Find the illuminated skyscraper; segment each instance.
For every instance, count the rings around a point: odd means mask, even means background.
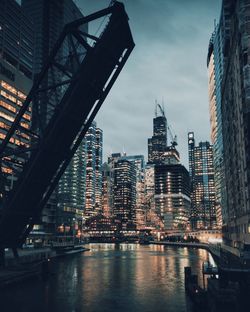
[[[60,180],[58,184],[58,196],[57,223],[58,229],[61,229],[63,225],[63,230],[65,230],[65,226],[73,234],[74,230],[82,224],[83,220],[83,216],[85,204],[86,172],[86,140],[84,139],[78,148],[74,156],[71,161]]]
[[[222,32],[222,57],[218,58],[217,51],[214,40],[214,62],[215,66],[219,66],[222,58],[222,75],[220,92],[216,93],[216,97],[220,95],[221,103],[223,152],[223,161],[225,177],[225,182],[224,187],[226,194],[226,203],[222,202],[223,234],[223,238],[225,243],[230,246],[229,250],[233,251],[234,254],[241,254],[250,247],[250,143],[250,71],[250,45],[249,41],[250,31],[249,9],[250,1],[236,0],[222,0],[221,20],[218,27],[215,31],[215,40],[220,34],[222,27],[227,26],[224,32]]]
[[[214,177],[213,154],[213,149],[209,142],[200,142],[198,146],[195,146],[194,132],[189,132],[188,135],[189,157],[189,171],[191,183],[191,220],[191,224],[193,228],[204,229],[211,229],[217,227],[216,218],[216,205],[215,194]]]
[[[30,17],[33,22],[32,30],[35,38],[34,51],[34,68],[33,66],[34,79],[36,79],[41,70],[48,60],[50,54],[64,27],[68,23],[83,16],[73,0],[21,0],[23,11]],[[51,107],[57,105],[57,93],[54,97],[50,97],[50,103],[47,99],[45,91],[42,96],[37,97],[37,101],[33,102],[33,108],[34,106],[32,117],[32,125],[35,129],[39,122],[39,129],[46,125],[51,116]],[[48,233],[53,233],[55,230],[57,221],[56,220],[58,213],[60,216],[61,212],[57,212],[57,190],[51,196],[43,212],[42,223],[43,221],[43,229]],[[62,74],[58,71],[56,71],[49,73],[47,80],[44,80],[43,86],[45,89],[57,81],[57,75]],[[63,59],[64,54],[70,47],[70,42],[67,46],[66,44],[61,52],[61,56]],[[84,31],[87,31],[87,24],[85,27]]]
[[[209,95],[210,124],[211,126],[211,142],[213,146],[214,164],[215,185],[216,195],[216,210],[217,224],[221,227],[223,222],[222,215],[225,218],[227,207],[227,200],[225,183],[224,148],[222,128],[223,127],[222,110],[222,93],[221,95],[222,82],[225,64],[228,56],[224,47],[228,36],[229,22],[228,17],[230,16],[229,11],[229,7],[224,6],[224,14],[222,14],[218,25],[216,25],[210,40],[208,50],[207,63],[209,79],[208,83]]]
[[[96,121],[93,121],[85,137],[86,143],[86,178],[85,201],[85,209],[84,213],[87,218],[95,215],[101,212],[101,205],[102,183],[102,130],[96,127]]]
[[[124,159],[118,159],[114,164],[114,216],[115,218],[120,220],[122,224],[122,229],[125,230],[131,229],[135,229],[136,223],[136,215],[135,211],[136,205],[136,169],[134,163]]]
[[[145,172],[144,163],[144,157],[143,155],[139,155],[125,156],[125,155],[121,157],[121,159],[131,161],[135,166],[136,182],[136,194],[135,215],[135,221],[137,229],[141,229],[145,228],[146,223],[145,202],[145,198],[144,177],[144,170]]]
[[[105,217],[109,217],[113,215],[113,205],[112,207],[113,199],[113,194],[112,190],[113,184],[113,171],[111,168],[110,164],[106,163],[104,163],[102,167],[102,212]]]
[[[160,220],[159,227],[168,232],[177,232],[186,229],[190,208],[190,193],[189,176],[188,172],[184,166],[180,164],[179,158],[179,154],[173,146],[167,148],[164,157],[164,161],[155,165],[154,171],[155,189],[155,211]]]
[[[2,0],[0,3],[0,144],[5,137],[7,132],[15,118],[32,85],[33,55],[33,47],[34,43],[33,32],[33,26],[31,20],[25,15],[20,5],[15,0]],[[10,162],[7,157],[1,162],[0,194],[13,188],[20,167],[24,161],[23,155],[20,154],[15,157],[15,162]],[[31,124],[31,110],[24,115],[22,123],[23,129],[16,133],[15,138],[11,143],[13,150],[28,148],[30,144],[29,136],[25,130],[30,128]]]
[[[96,182],[95,187],[95,211],[99,213],[102,211],[102,202],[101,204],[102,198],[102,169],[103,149],[103,132],[100,128],[96,128],[96,134],[95,153],[95,171],[96,179],[95,177]]]

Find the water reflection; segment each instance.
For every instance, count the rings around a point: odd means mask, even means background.
[[[203,262],[211,259],[206,251],[193,249],[154,245],[144,246],[133,244],[91,244],[89,252],[58,260],[53,263],[52,276],[46,281],[39,280],[27,283],[21,287],[3,291],[0,298],[4,308],[1,312],[7,311],[36,312],[42,311],[65,312],[91,311],[96,312],[115,311],[138,312],[165,311],[172,312],[186,311],[186,301],[184,289],[184,266],[192,266],[194,272],[199,273],[199,281],[202,286],[201,266]]]

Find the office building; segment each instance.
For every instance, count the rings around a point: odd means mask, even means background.
[[[135,212],[136,206],[136,169],[134,163],[124,159],[118,159],[114,164],[114,184],[113,188],[114,196],[114,217],[121,221],[122,230],[130,230],[135,229],[136,225],[136,210]]]
[[[160,229],[170,233],[184,231],[186,230],[188,218],[190,210],[190,193],[189,176],[188,172],[184,166],[179,163],[179,154],[173,145],[165,150],[164,161],[155,165],[154,169],[155,191],[154,200],[155,198],[155,211],[161,222],[159,225]]]
[[[249,108],[250,102],[250,60],[249,53],[250,47],[249,43],[250,29],[249,11],[250,1],[236,0],[238,1],[228,0],[222,2],[221,21],[227,20],[227,26],[226,35],[223,39],[223,58],[224,64],[223,77],[221,85],[221,103],[222,125],[223,149],[225,176],[226,206],[222,207],[223,227],[223,238],[226,244],[233,248],[237,248],[242,250],[250,248],[250,151],[250,112]],[[219,60],[215,58],[215,65]]]
[[[57,201],[57,215],[56,219],[57,225],[57,229],[63,229],[64,233],[66,227],[70,233],[70,234],[74,234],[76,230],[80,229],[82,225],[83,221],[83,217],[85,204],[86,174],[86,141],[84,138],[67,168],[60,180],[58,184]]]
[[[95,186],[95,211],[99,213],[103,212],[102,211],[102,170],[103,150],[103,131],[99,128],[97,126],[96,131],[96,135],[95,154],[95,173],[96,177],[95,178],[96,183]]]
[[[227,5],[223,5],[223,14],[221,14],[220,21],[215,27],[209,43],[207,60],[208,74],[209,103],[211,134],[211,142],[213,146],[214,172],[216,199],[216,212],[217,224],[220,228],[224,222],[223,219],[226,215],[227,207],[227,202],[225,182],[224,152],[222,126],[223,121],[222,116],[222,81],[224,73],[225,65],[228,55],[225,48],[226,44],[228,41],[228,33],[230,25],[229,18],[229,13],[230,9]]]
[[[131,162],[134,163],[136,172],[136,197],[135,216],[136,228],[139,229],[144,229],[146,224],[145,200],[145,196],[144,177],[144,173],[145,169],[144,164],[144,156],[142,155],[135,155],[129,156],[125,155],[120,158]]]
[[[113,183],[113,170],[111,170],[111,168],[110,164],[106,163],[104,163],[102,167],[102,203],[101,205],[102,209],[102,213],[105,217],[109,217],[113,215],[113,204],[112,206],[113,200],[113,195],[112,191]]]
[[[102,186],[102,138],[103,138],[102,134],[102,130],[98,128],[95,121],[93,121],[87,132],[85,136],[86,144],[86,177],[85,200],[85,209],[84,214],[86,218],[96,215],[102,212],[101,202]]]
[[[188,135],[189,163],[189,171],[191,183],[191,211],[190,218],[191,224],[193,229],[212,229],[217,228],[216,215],[216,203],[215,194],[214,177],[213,154],[213,149],[209,142],[200,142],[198,146],[195,145],[195,140],[193,132],[189,132]]]
[[[0,3],[0,144],[5,137],[7,132],[15,118],[32,86],[33,54],[33,46],[34,42],[33,33],[33,26],[31,21],[24,13],[20,5],[15,0],[2,0]],[[11,161],[7,158],[4,158],[1,163],[1,170],[0,193],[2,195],[12,189],[25,161],[25,154],[20,154],[15,157],[15,161]],[[24,129],[30,129],[31,125],[31,106],[25,115],[21,124],[24,130],[20,130],[10,141],[10,146],[13,150],[22,149],[30,148],[30,138]]]
[[[72,0],[35,0],[22,0],[22,7],[26,15],[30,17],[33,22],[33,29],[35,43],[34,46],[34,64],[33,71],[35,80],[43,67],[47,62],[50,54],[64,27],[68,23],[83,16],[80,11]],[[54,109],[58,102],[58,94],[56,93],[52,96],[50,96],[50,101],[48,101],[46,92],[43,92],[33,104],[34,110],[32,117],[32,126],[35,130],[38,126],[42,135],[43,130],[50,119],[51,115],[50,111]],[[61,215],[57,211],[58,195],[56,190],[50,198],[43,212],[42,222],[43,224],[43,229],[48,233],[55,233],[57,220],[56,222],[57,215]],[[43,89],[55,83],[58,79],[59,71],[49,73],[47,78],[43,82]],[[64,47],[63,51],[60,51],[62,58],[67,55],[70,48],[70,43],[68,42]],[[85,31],[87,31],[87,26],[85,26]],[[76,160],[72,162],[78,162]],[[68,170],[71,171],[70,167]]]

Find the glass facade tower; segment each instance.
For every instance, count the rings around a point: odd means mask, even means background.
[[[194,133],[190,132],[188,135],[189,157],[189,171],[191,183],[191,198],[192,202],[190,219],[192,228],[195,229],[210,229],[217,228],[216,217],[216,205],[215,194],[214,177],[213,154],[213,149],[209,142],[200,142],[198,146],[195,146]]]

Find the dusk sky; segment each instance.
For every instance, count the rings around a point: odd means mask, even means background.
[[[129,17],[129,21],[134,40],[136,45],[96,118],[98,125],[104,131],[104,151],[103,160],[107,161],[107,155],[111,152],[120,152],[124,151],[129,155],[143,154],[147,162],[147,138],[152,136],[153,119],[155,110],[155,99],[160,103],[164,102],[166,116],[171,127],[178,138],[178,149],[180,153],[182,163],[188,166],[187,139],[187,131],[194,131],[196,142],[210,140],[207,68],[206,63],[207,51],[209,40],[214,28],[214,19],[219,20],[221,0],[124,0],[125,7]],[[111,1],[105,0],[75,0],[76,4],[82,9],[83,14],[87,15],[108,6]]]

